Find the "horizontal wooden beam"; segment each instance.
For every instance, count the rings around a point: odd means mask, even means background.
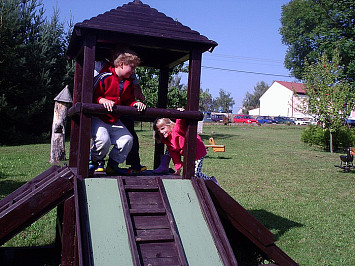
[[[148,118],[154,118],[163,117],[183,119],[188,120],[195,121],[199,121],[203,119],[203,114],[199,111],[180,111],[175,109],[153,108],[147,108],[143,112],[137,111],[136,107],[126,106],[119,106],[117,105],[113,107],[113,111],[109,112],[104,106],[100,104],[84,103],[78,102],[71,107],[68,112],[68,116],[73,116],[78,115],[82,112],[86,114],[109,114],[107,113],[120,114],[134,116],[136,120],[144,120]]]

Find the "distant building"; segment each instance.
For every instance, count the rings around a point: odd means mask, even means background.
[[[254,108],[256,109],[252,109],[248,111],[248,114],[254,116],[260,116],[260,108]]]
[[[302,108],[303,101],[306,97],[305,86],[303,83],[290,82],[280,81],[274,81],[267,91],[260,97],[260,107],[255,109],[249,110],[248,114],[255,116],[275,116],[294,117],[298,118],[311,117],[311,116],[301,112]],[[355,110],[353,110],[348,118],[351,119],[355,119]]]
[[[305,92],[305,85],[301,83],[280,81],[274,81],[267,91],[260,97],[260,107],[249,111],[249,114],[253,115],[270,116],[300,117],[310,117],[300,111],[302,104],[302,100],[306,97]]]

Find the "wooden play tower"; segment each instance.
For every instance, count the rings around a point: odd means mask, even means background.
[[[197,122],[202,119],[202,113],[198,111],[199,105],[201,63],[202,53],[212,51],[218,44],[138,0],[133,1],[75,25],[67,52],[68,56],[75,60],[75,74],[73,92],[73,105],[70,109],[71,125],[69,166],[53,166],[0,201],[0,245],[5,242],[53,208],[58,207],[57,241],[53,249],[47,249],[41,253],[40,249],[26,251],[12,250],[9,255],[5,248],[0,249],[0,263],[5,262],[9,265],[42,265],[29,262],[35,251],[38,257],[46,254],[60,255],[61,265],[239,265],[263,265],[263,259],[274,265],[298,265],[275,245],[273,235],[220,187],[212,182],[194,178],[194,164],[196,149]],[[128,46],[138,54],[142,61],[142,66],[159,69],[158,108],[148,108],[143,112],[139,112],[132,106],[115,106],[113,112],[134,116],[137,121],[152,121],[157,117],[181,118],[187,121],[183,177],[167,175],[119,176],[88,176],[91,116],[108,112],[102,105],[92,103],[94,63],[108,50],[118,45]],[[166,109],[169,72],[175,66],[185,61],[189,61],[187,104],[184,112]],[[154,165],[159,165],[159,160],[164,148],[161,144],[155,144]]]

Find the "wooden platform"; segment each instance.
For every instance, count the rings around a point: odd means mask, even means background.
[[[273,236],[269,230],[259,222],[221,188],[211,181],[205,181],[201,179],[185,179],[172,175],[149,175],[153,172],[147,171],[141,176],[108,176],[101,174],[92,178],[80,179],[75,176],[75,169],[64,167],[52,167],[0,201],[0,243],[2,244],[53,208],[59,206],[59,234],[57,245],[52,247],[20,248],[0,248],[0,264],[9,265],[41,265],[54,259],[58,260],[61,251],[61,265],[68,265],[158,265],[236,265],[247,261],[262,265],[262,262],[255,262],[256,256],[278,265],[298,265],[291,258],[275,245]]]
[[[113,265],[208,265],[235,265],[236,262],[231,248],[215,244],[222,241],[219,235],[213,234],[202,210],[192,180],[184,180],[169,176],[160,177],[152,176],[138,177],[106,177],[85,179],[81,187],[84,198],[80,200],[81,204],[81,209],[86,211],[80,219],[82,228],[89,228],[88,244],[83,238],[83,245],[89,253],[83,254],[84,264]],[[218,223],[220,230],[222,229],[222,225]],[[88,217],[82,220],[83,216]]]

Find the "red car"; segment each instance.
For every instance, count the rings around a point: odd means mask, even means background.
[[[233,123],[249,123],[247,124],[256,123],[257,125],[258,121],[257,120],[253,118],[249,115],[245,115],[241,114],[240,115],[236,115],[233,119]]]

